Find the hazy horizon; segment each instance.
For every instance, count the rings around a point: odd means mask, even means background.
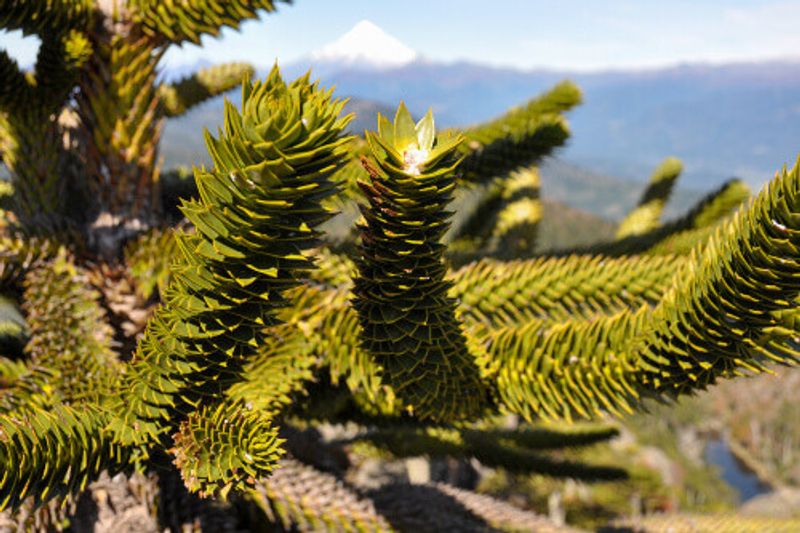
[[[396,4],[363,0],[343,0],[333,3],[320,0],[301,0],[291,5],[279,4],[278,14],[264,14],[259,21],[246,21],[239,31],[224,29],[221,38],[203,38],[203,46],[172,47],[164,60],[169,69],[206,60],[213,62],[240,60],[264,67],[278,59],[284,65],[309,55],[342,36],[363,19],[368,19],[427,60],[448,63],[463,61],[525,70],[538,69],[581,71],[656,69],[681,65],[800,60],[800,36],[793,26],[800,17],[800,1],[750,0],[678,0],[668,3],[651,1],[615,0],[599,3],[588,0],[566,0],[557,4],[541,0],[527,1],[499,0],[490,7],[476,0],[462,0],[455,10],[451,2],[407,0],[400,9]],[[0,47],[25,66],[32,65],[39,42],[33,37],[23,39],[20,32],[0,33]]]

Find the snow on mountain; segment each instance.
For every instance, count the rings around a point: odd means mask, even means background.
[[[370,21],[362,20],[349,31],[336,40],[311,53],[311,59],[314,63],[323,62],[336,63],[347,66],[363,66],[382,69],[397,68],[413,62],[419,57],[417,52],[407,46]]]

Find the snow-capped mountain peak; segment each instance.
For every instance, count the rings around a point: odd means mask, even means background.
[[[311,59],[316,62],[331,62],[376,68],[393,68],[405,65],[412,62],[419,57],[417,52],[407,46],[372,22],[367,20],[361,20],[352,29],[334,41],[311,53]]]

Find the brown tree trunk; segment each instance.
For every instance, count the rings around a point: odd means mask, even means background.
[[[124,5],[108,0],[97,2],[105,14],[90,35],[94,53],[82,76],[79,95],[77,100],[87,184],[90,193],[89,218],[89,245],[104,258],[111,259],[118,256],[126,239],[154,225],[160,210],[158,191],[158,172],[157,150],[163,123],[156,83],[157,64],[164,51],[144,35],[128,15]]]

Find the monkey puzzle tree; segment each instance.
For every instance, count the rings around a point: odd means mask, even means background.
[[[733,376],[797,362],[796,299],[800,290],[800,169],[783,170],[749,205],[740,182],[728,183],[675,222],[660,224],[660,211],[679,169],[670,161],[655,174],[650,188],[612,242],[547,256],[535,255],[535,238],[541,210],[536,162],[566,141],[569,132],[563,113],[581,101],[579,89],[567,82],[494,120],[462,132],[436,130],[432,113],[415,123],[402,103],[393,121],[379,116],[377,130],[362,138],[347,136],[343,101],[305,76],[286,84],[276,67],[264,81],[241,80],[252,71],[245,65],[214,67],[171,85],[159,84],[156,65],[169,45],[190,41],[275,8],[272,2],[18,1],[0,1],[0,25],[41,36],[42,46],[33,72],[24,72],[3,52],[1,98],[3,155],[14,185],[2,240],[2,290],[7,294],[5,335],[14,340],[0,362],[0,507],[29,511],[81,491],[105,473],[158,472],[162,489],[182,486],[205,497],[238,498],[280,527],[362,529],[437,527],[408,512],[408,502],[446,500],[456,507],[445,517],[454,528],[544,526],[542,519],[445,486],[393,486],[366,493],[345,484],[330,465],[335,451],[300,430],[321,421],[354,421],[366,430],[354,437],[402,456],[412,453],[476,458],[487,465],[590,478],[615,478],[619,470],[547,459],[540,450],[599,441],[614,434],[610,429],[499,429],[496,416],[513,413],[529,424],[633,412],[646,398],[671,399]],[[159,191],[158,142],[162,121],[242,82],[242,107],[226,103],[223,129],[206,137],[213,168],[194,168],[195,192],[180,199],[181,223],[167,227],[176,197]],[[326,238],[325,225],[339,206],[356,201],[362,214],[354,238],[338,243]],[[214,513],[192,502],[186,513]]]
[[[169,86],[157,82],[157,65],[169,45],[198,42],[202,34],[216,35],[224,26],[237,26],[242,20],[256,17],[258,10],[275,10],[273,1],[193,2],[176,9],[166,9],[157,2],[119,2],[115,0],[3,1],[0,22],[5,29],[38,35],[41,45],[33,71],[25,74],[4,51],[0,57],[4,81],[0,105],[4,112],[7,143],[4,160],[11,170],[15,193],[14,211],[21,229],[31,235],[81,231],[75,238],[86,242],[109,259],[126,238],[157,223],[160,206],[158,200],[158,144],[164,117],[176,116],[205,99],[239,84],[244,73],[252,71],[247,65],[235,64],[207,69]]]

